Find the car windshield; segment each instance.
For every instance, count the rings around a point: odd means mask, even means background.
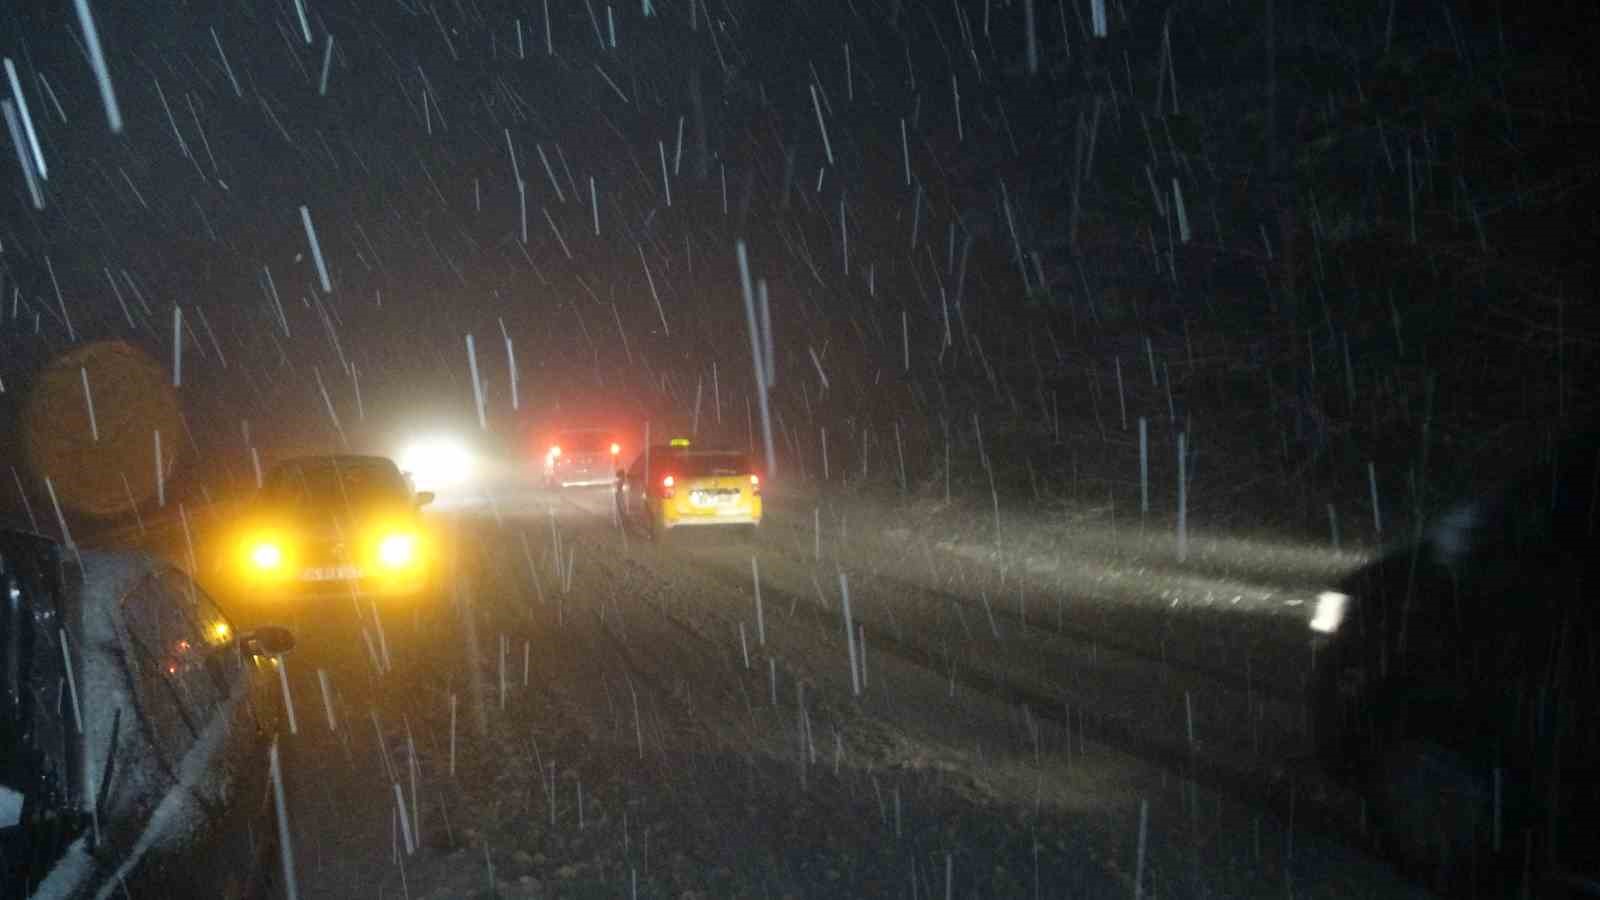
[[[392,466],[366,462],[319,461],[314,463],[289,463],[275,469],[265,482],[264,495],[272,501],[294,505],[318,505],[349,502],[357,504],[399,499],[405,497],[409,490],[403,476]]]
[[[690,452],[681,454],[673,461],[672,468],[680,477],[708,477],[735,476],[751,473],[751,468],[745,454],[734,452]]]
[[[612,441],[608,432],[600,431],[581,430],[561,433],[556,443],[565,454],[578,453],[590,453],[608,450]]]

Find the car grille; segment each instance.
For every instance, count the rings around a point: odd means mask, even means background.
[[[353,548],[344,542],[330,541],[310,541],[303,547],[300,556],[300,564],[306,567],[333,566],[355,562]]]

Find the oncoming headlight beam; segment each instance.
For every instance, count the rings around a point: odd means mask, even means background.
[[[1343,621],[1350,598],[1346,594],[1334,591],[1324,591],[1318,595],[1314,614],[1309,624],[1312,630],[1322,634],[1332,634],[1337,632]]]
[[[474,460],[466,446],[458,440],[447,437],[430,437],[415,441],[402,450],[397,459],[400,468],[411,476],[417,489],[422,490],[456,487],[468,482],[474,476]]]

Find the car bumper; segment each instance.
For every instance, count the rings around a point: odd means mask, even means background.
[[[674,505],[658,509],[656,513],[656,524],[665,529],[688,527],[728,525],[759,525],[762,518],[762,510],[759,502],[716,512],[696,511],[685,512]]]
[[[335,575],[330,573],[287,575],[276,578],[248,578],[238,580],[233,586],[234,590],[250,597],[264,600],[297,598],[310,599],[357,597],[362,598],[380,598],[413,596],[427,591],[433,584],[428,569],[419,567],[409,570],[372,575],[362,572],[352,575],[342,573]]]
[[[699,518],[667,519],[662,522],[662,527],[669,529],[684,527],[728,526],[739,525],[760,525],[760,516],[746,515],[739,516],[727,516],[712,518]]]

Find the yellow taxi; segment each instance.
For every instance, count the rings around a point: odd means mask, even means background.
[[[627,470],[618,472],[617,495],[618,512],[625,523],[640,525],[653,541],[660,541],[677,528],[711,526],[738,527],[752,533],[762,522],[762,480],[749,455],[740,451],[697,448],[681,437],[666,445],[652,447],[638,456]]]

